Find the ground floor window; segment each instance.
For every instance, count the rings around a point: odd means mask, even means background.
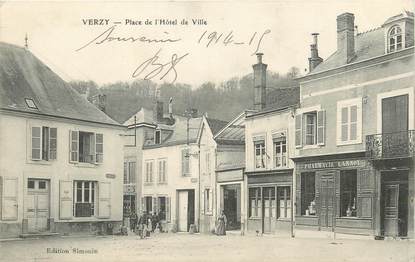
[[[277,212],[278,210],[277,218],[291,218],[291,189],[288,185],[283,187],[277,187],[277,205],[278,203]]]
[[[166,202],[166,197],[162,196],[160,197],[158,197],[158,205],[159,209],[158,214],[158,218],[161,220],[166,220],[166,211],[167,204],[166,206],[167,200]]]
[[[249,217],[257,217],[261,216],[260,211],[262,206],[261,195],[261,188],[257,187],[259,188],[249,188]]]
[[[135,211],[136,201],[136,196],[134,195],[124,195],[123,202],[123,213],[124,217],[128,217],[131,215],[132,211]]]
[[[143,204],[144,202],[144,212],[149,213],[147,214],[152,214],[153,209],[153,205],[152,205],[153,200],[151,199],[154,199],[150,196],[147,196],[142,199],[144,199]]]
[[[75,217],[90,217],[95,215],[95,206],[96,206],[95,202],[96,196],[95,198],[96,181],[74,181],[74,211]]]
[[[306,173],[301,173],[301,215],[316,215],[316,211],[315,190],[315,173],[313,172],[304,172]]]
[[[357,170],[342,170],[340,173],[340,215],[343,217],[356,217],[357,213],[357,203],[356,205],[357,197]]]

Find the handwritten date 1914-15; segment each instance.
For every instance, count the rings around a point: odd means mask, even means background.
[[[175,66],[185,57],[190,54],[189,53],[179,56],[177,54],[173,54],[170,61],[166,63],[162,63],[158,62],[161,49],[159,49],[155,54],[155,55],[141,63],[134,71],[132,75],[133,78],[137,78],[144,75],[143,80],[149,80],[155,77],[160,76],[159,80],[162,80],[171,73],[173,74],[173,79],[171,83],[175,82],[177,78],[177,72]]]
[[[210,33],[206,30],[202,33],[197,42],[206,46],[207,48],[214,45],[232,46],[237,45],[242,45],[255,46],[255,49],[252,55],[256,54],[259,50],[264,37],[272,31],[268,29],[261,33],[255,32],[245,41],[241,41],[235,37],[234,33],[232,30],[226,33],[214,31],[210,32]]]

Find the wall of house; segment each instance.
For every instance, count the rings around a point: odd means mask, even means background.
[[[273,158],[274,160],[273,140],[272,135],[273,133],[286,132],[287,136],[287,153],[290,159],[294,152],[294,120],[291,111],[287,110],[286,111],[270,113],[265,115],[245,118],[245,132],[246,172],[255,171],[255,157],[253,137],[257,135],[265,135],[266,139],[265,140],[266,152],[267,156],[266,168],[260,170],[271,170],[275,169]],[[294,168],[294,163],[289,159],[287,168]]]
[[[410,110],[414,111],[413,95],[415,76],[413,72],[414,64],[413,52],[412,56],[365,67],[360,68],[357,70],[345,72],[328,77],[301,82],[301,109],[297,112],[301,111],[305,112],[309,108],[317,107],[325,111],[326,119],[325,146],[304,146],[296,150],[295,156],[322,155],[336,153],[343,153],[361,151],[365,151],[365,135],[381,133],[379,122],[381,115],[378,105],[378,94],[386,93],[392,91],[400,89],[408,89],[412,96],[412,102],[410,96]],[[355,144],[338,146],[336,142],[337,136],[337,102],[354,98],[362,98],[362,138],[360,142]],[[409,128],[413,130],[415,118],[410,116]]]
[[[15,192],[17,213],[17,218],[8,221],[0,220],[0,237],[16,236],[24,232],[27,226],[25,200],[27,193],[27,184],[28,178],[36,178],[49,180],[50,187],[49,222],[49,230],[67,233],[78,230],[83,231],[86,227],[90,230],[98,230],[87,226],[96,222],[102,224],[112,220],[118,227],[122,217],[122,201],[123,161],[122,140],[120,134],[125,131],[120,128],[90,124],[78,121],[62,121],[54,119],[22,117],[18,116],[1,114],[0,119],[0,144],[3,152],[0,156],[0,176],[4,182],[6,178],[15,178],[17,183]],[[109,188],[110,192],[109,201],[105,203],[110,205],[110,215],[106,218],[91,217],[85,218],[76,218],[72,216],[66,219],[61,219],[60,192],[60,181],[70,181],[71,186],[75,180],[85,180],[96,181],[98,185],[102,182],[110,184]],[[91,132],[102,133],[104,141],[103,149],[104,155],[102,164],[78,163],[69,163],[69,136],[70,130],[77,130]],[[32,161],[30,156],[31,142],[30,130],[32,125],[53,127],[57,127],[57,159],[48,161]],[[5,195],[0,194],[2,206],[0,210],[5,211]],[[72,201],[67,208],[72,209]],[[98,209],[100,204],[96,204]]]
[[[195,222],[197,226],[199,215],[199,152],[199,148],[195,143],[188,146],[185,144],[183,145],[167,146],[155,148],[143,148],[143,166],[142,173],[145,177],[145,162],[148,160],[155,160],[153,177],[155,178],[152,183],[145,183],[143,177],[142,190],[142,197],[150,196],[154,197],[161,196],[165,196],[170,198],[170,220],[167,226],[169,230],[173,229],[177,230],[178,217],[177,213],[178,203],[178,190],[194,190],[195,196]],[[167,159],[167,183],[159,184],[156,179],[157,178],[157,159]],[[188,147],[189,147],[190,153],[190,175],[186,176],[182,176],[182,169],[181,165],[182,161],[181,156],[182,155],[181,150]]]

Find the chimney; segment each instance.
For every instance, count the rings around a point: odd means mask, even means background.
[[[163,108],[164,106],[162,101],[157,100],[154,102],[153,115],[153,121],[159,123],[163,121],[163,116],[164,116],[163,112]]]
[[[170,97],[169,102],[168,111],[170,120],[171,119],[173,119],[173,97]]]
[[[104,112],[105,112],[106,108],[106,95],[104,94],[99,94],[91,98],[91,102],[99,109]]]
[[[323,60],[318,54],[318,33],[313,33],[311,34],[313,37],[313,42],[310,46],[311,51],[311,55],[309,59],[308,57],[309,63],[309,72],[310,72],[322,62]]]
[[[197,118],[198,116],[198,110],[195,108],[190,108],[189,111],[190,117],[193,118]]]
[[[262,64],[262,59],[263,53],[257,53],[257,64],[253,65],[254,76],[253,74],[254,81],[253,79],[254,85],[254,109],[259,110],[261,110],[265,108],[266,89],[266,78],[267,64]]]
[[[344,63],[349,63],[353,58],[355,54],[354,45],[354,14],[350,13],[343,13],[337,17],[337,51]]]

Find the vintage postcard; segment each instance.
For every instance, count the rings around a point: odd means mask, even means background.
[[[415,97],[414,0],[368,0],[172,1],[0,1],[0,261],[314,261],[390,261],[415,262]]]

